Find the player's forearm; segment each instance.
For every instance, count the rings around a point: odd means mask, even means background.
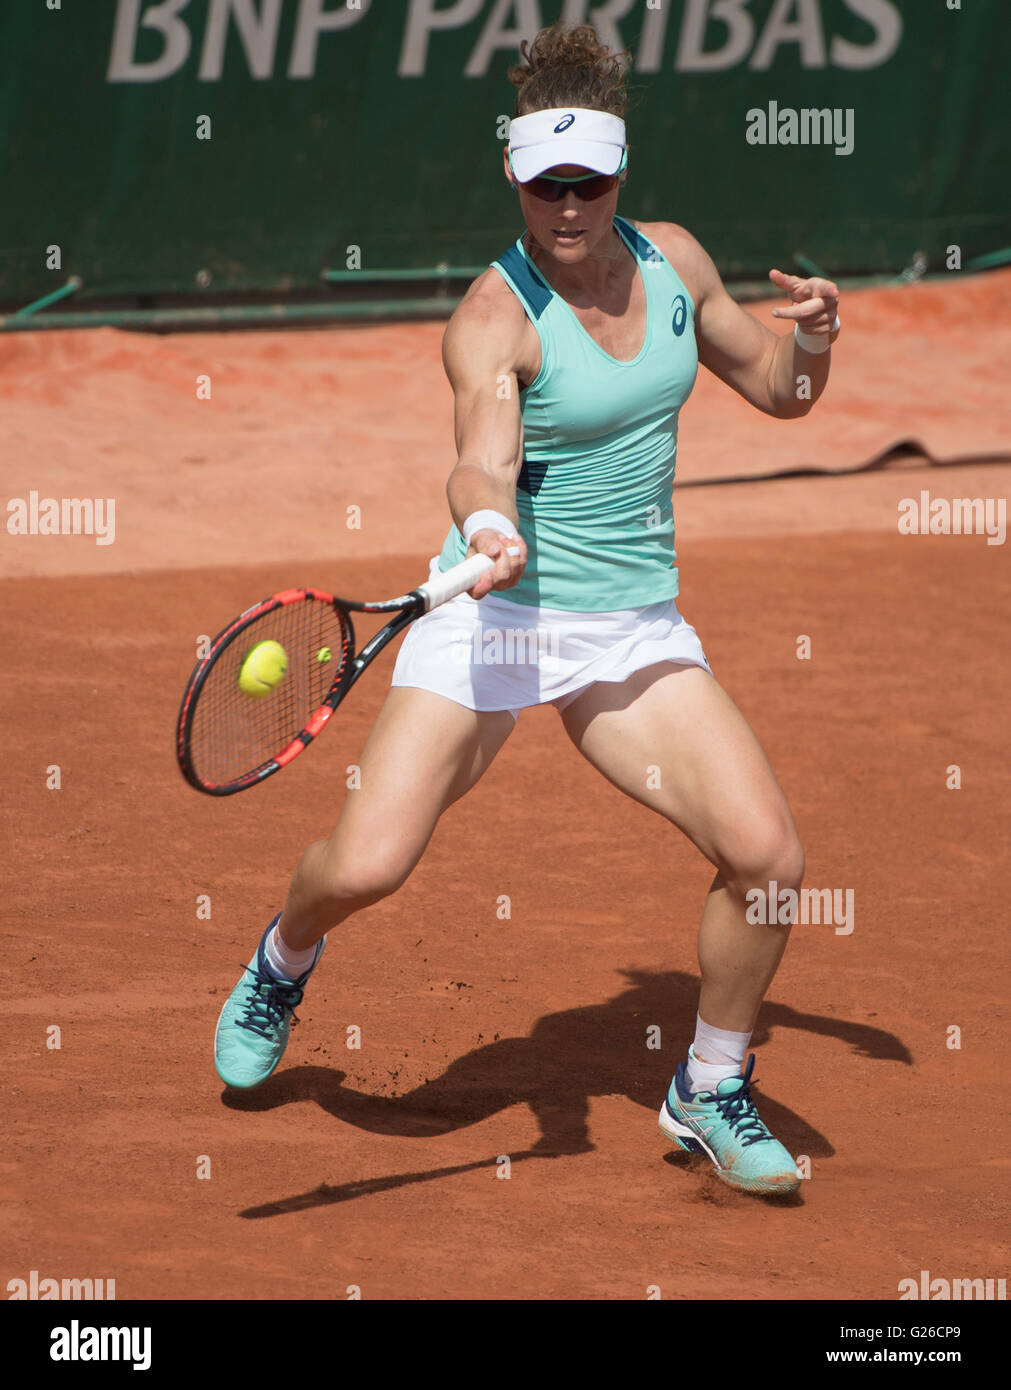
[[[462,530],[465,519],[476,511],[487,510],[498,512],[511,520],[518,532],[518,519],[514,478],[490,473],[480,465],[460,460],[451,474],[447,484],[447,497],[455,524]]]
[[[793,332],[780,338],[777,344],[769,376],[771,401],[776,418],[798,418],[806,415],[823,392],[827,383],[831,364],[831,349],[821,353],[813,353],[805,350],[797,342]]]

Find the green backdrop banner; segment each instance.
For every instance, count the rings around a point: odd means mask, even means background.
[[[620,209],[627,217],[681,222],[704,243],[726,278],[759,277],[801,252],[834,275],[903,271],[920,254],[934,271],[1011,245],[1008,179],[1010,5],[1007,0],[465,0],[13,0],[0,13],[0,300],[13,307],[45,295],[76,274],[84,281],[77,298],[214,292],[319,290],[326,270],[483,266],[522,231],[516,201],[502,176],[501,153],[514,93],[505,76],[521,38],[557,19],[593,22],[604,40],[631,50],[630,165]]]

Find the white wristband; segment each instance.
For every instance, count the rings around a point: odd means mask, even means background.
[[[832,346],[827,335],[815,335],[802,332],[798,324],[795,324],[795,340],[802,349],[811,354],[822,354]],[[829,332],[837,332],[840,328],[840,322],[838,314]]]
[[[468,546],[474,533],[483,529],[491,529],[507,537],[516,536],[516,526],[502,514],[490,509],[483,509],[471,513],[466,519],[462,528],[462,534],[465,542]]]

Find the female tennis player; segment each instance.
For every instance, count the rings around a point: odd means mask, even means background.
[[[443,811],[476,784],[503,745],[523,707],[552,702],[574,746],[611,782],[685,833],[715,868],[697,939],[701,986],[696,1032],[660,1109],[660,1128],[678,1146],[709,1157],[724,1182],[753,1193],[784,1193],[798,1186],[796,1163],[759,1118],[751,1092],[754,1055],[744,1064],[759,1008],[786,946],[790,927],[749,923],[746,896],[751,889],[800,888],[804,857],[788,805],[753,731],[712,675],[697,634],[678,611],[672,507],[678,415],[702,363],[758,409],[781,419],[803,416],[825,388],[840,294],[832,282],[769,273],[793,303],[773,313],[796,322],[794,335],[777,336],[734,304],[707,253],[688,231],[670,222],[638,224],[615,215],[628,160],[623,67],[590,27],[554,25],[520,48],[525,62],[508,74],[519,90],[503,162],[527,231],[471,285],[444,332],[443,361],[454,392],[457,459],[446,488],[453,523],[432,573],[480,551],[495,565],[471,590],[414,622],[401,647],[388,696],[361,754],[361,787],[348,796],[333,835],[308,847],[293,878],[282,913],[273,919],[220,1017],[214,1046],[219,1076],[232,1087],[253,1087],[271,1075],[285,1050],[291,1018],[332,930],[354,913],[398,890],[416,866]],[[810,378],[810,398],[798,399],[800,376]]]

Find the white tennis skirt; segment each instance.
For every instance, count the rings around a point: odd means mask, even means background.
[[[477,602],[463,593],[415,621],[408,630],[397,657],[391,685],[426,689],[476,711],[508,710],[516,719],[523,708],[551,702],[560,710],[596,681],[621,682],[635,671],[665,661],[710,668],[695,629],[680,615],[673,599],[633,609],[598,612],[575,612],[518,604],[507,599],[507,591],[493,591]],[[430,576],[439,573],[438,556],[430,563]]]

